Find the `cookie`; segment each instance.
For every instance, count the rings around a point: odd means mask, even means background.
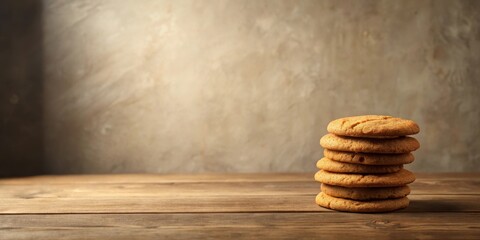
[[[322,137],[320,141],[320,145],[325,148],[331,150],[352,152],[375,153],[406,153],[414,151],[420,147],[419,142],[415,138],[409,137],[402,137],[390,139],[357,138],[349,137],[338,136],[330,133]]]
[[[366,200],[382,199],[401,198],[407,196],[410,192],[410,188],[407,186],[392,187],[378,188],[349,188],[325,184],[321,184],[321,191],[330,196],[334,197],[365,201]]]
[[[417,134],[420,130],[418,125],[413,121],[389,116],[373,115],[366,115],[364,116],[356,116],[337,119],[329,123],[327,127],[328,132],[338,135],[356,137],[362,137],[366,138],[371,137],[375,138],[378,137],[388,137],[403,136]]]
[[[347,163],[335,161],[331,160],[327,158],[323,158],[319,160],[316,164],[317,168],[325,170],[330,172],[341,173],[368,173],[375,174],[388,173],[392,173],[397,172],[403,169],[403,165],[366,165]]]
[[[391,187],[402,186],[411,183],[415,181],[415,177],[413,173],[405,169],[401,169],[400,171],[393,173],[371,175],[373,174],[356,174],[338,173],[334,173],[323,170],[318,171],[315,175],[315,180],[319,182],[324,183],[331,185],[347,187]]]
[[[371,165],[393,165],[408,164],[414,161],[414,155],[410,153],[396,154],[385,154],[363,153],[345,152],[326,149],[324,151],[324,156],[332,160],[341,162],[358,164]]]
[[[327,208],[340,211],[353,212],[387,212],[405,208],[409,205],[409,200],[407,197],[392,199],[382,200],[362,201],[347,199],[333,197],[321,192],[316,197],[316,203],[321,206]]]

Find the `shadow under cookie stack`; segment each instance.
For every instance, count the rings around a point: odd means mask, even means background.
[[[416,180],[414,174],[403,168],[403,164],[408,164],[414,161],[414,157],[411,152],[417,150],[420,146],[419,142],[414,138],[406,136],[419,133],[419,126],[414,121],[388,116],[369,115],[363,116],[348,117],[335,120],[329,123],[327,129],[329,133],[321,138],[320,144],[324,149],[324,157],[317,162],[317,166],[320,170],[315,175],[315,180],[321,183],[321,191],[316,197],[316,203],[323,207],[339,211],[356,212],[386,212],[405,208],[410,204],[407,196],[410,192],[410,188],[406,185]]]

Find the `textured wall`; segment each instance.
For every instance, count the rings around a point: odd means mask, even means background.
[[[418,121],[422,131],[418,136],[423,147],[416,153],[417,159],[409,168],[418,171],[480,171],[480,157],[480,5],[479,1],[194,1],[96,1],[74,1],[44,0],[44,106],[46,169],[51,172],[193,172],[216,171],[256,172],[271,171],[315,171],[315,162],[323,153],[318,143],[329,121],[338,117],[360,114],[388,114]]]

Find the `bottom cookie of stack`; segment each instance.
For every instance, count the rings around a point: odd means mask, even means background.
[[[409,199],[406,197],[390,199],[378,200],[361,201],[334,197],[328,195],[321,191],[316,197],[316,203],[321,206],[327,208],[339,211],[354,212],[362,212],[366,213],[371,212],[386,212],[393,211],[405,208],[409,205]]]

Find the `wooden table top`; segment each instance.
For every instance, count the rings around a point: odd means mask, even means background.
[[[417,174],[417,181],[412,184],[411,204],[408,208],[397,212],[377,214],[361,214],[336,212],[316,206],[314,199],[319,190],[319,184],[313,180],[313,173],[307,174],[212,174],[190,175],[160,175],[148,174],[41,176],[22,178],[0,179],[0,239],[192,239],[215,238],[289,239],[308,238],[337,239],[357,239],[361,237],[391,239],[480,239],[480,174]]]

